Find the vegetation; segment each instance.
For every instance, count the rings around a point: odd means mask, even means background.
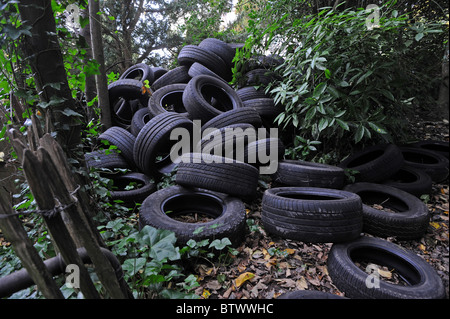
[[[369,1],[330,1],[280,0],[238,1],[238,20],[224,27],[221,16],[231,10],[231,0],[163,0],[147,1],[130,0],[126,1],[101,1],[101,12],[95,13],[102,25],[106,73],[110,83],[128,67],[140,62],[169,68],[183,45],[199,43],[203,38],[214,37],[230,42],[246,42],[235,58],[234,83],[238,82],[259,55],[271,55],[282,58],[282,62],[267,69],[279,75],[279,79],[263,88],[285,109],[273,122],[281,129],[281,137],[294,143],[288,145],[286,157],[334,163],[349,153],[350,148],[381,141],[401,141],[407,138],[404,116],[419,106],[433,112],[440,78],[442,59],[448,39],[448,5],[442,1],[421,1],[413,7],[408,3],[390,1],[380,7],[380,21],[366,20],[369,13],[365,8]],[[123,207],[120,202],[111,202],[109,191],[111,181],[95,171],[86,173],[82,164],[82,153],[92,148],[92,142],[105,128],[92,76],[99,74],[99,64],[92,56],[89,37],[85,32],[77,33],[68,26],[66,7],[75,3],[81,11],[80,27],[86,31],[89,24],[88,1],[28,1],[0,0],[0,168],[6,162],[15,168],[13,178],[16,189],[11,189],[16,211],[34,211],[36,204],[20,169],[16,154],[12,152],[6,136],[7,124],[19,127],[23,133],[34,115],[41,119],[43,130],[60,138],[76,171],[89,181],[87,188],[100,213],[97,219],[102,236],[122,263],[125,275],[136,297],[196,298],[192,291],[198,284],[191,265],[201,261],[218,268],[228,264],[236,253],[227,239],[187,243],[185,247],[178,247],[173,233],[148,227],[137,230],[138,206],[131,209]],[[53,257],[56,253],[40,216],[27,215],[22,217],[30,237],[43,258]],[[20,262],[7,242],[0,235],[0,277],[21,268]],[[53,42],[49,55],[43,57],[30,39]],[[16,298],[39,298],[40,294],[31,289],[15,294]],[[42,22],[39,15],[45,13],[50,23],[38,33],[40,26],[27,20]],[[76,297],[75,290],[64,287],[65,297]],[[250,218],[247,223],[251,232],[259,230]],[[167,176],[158,187],[170,185],[172,176]],[[219,284],[227,278],[218,278]]]

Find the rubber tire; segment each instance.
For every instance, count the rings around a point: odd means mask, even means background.
[[[278,183],[289,186],[310,187],[341,189],[344,187],[345,175],[343,168],[329,165],[298,160],[283,160],[278,163],[277,172],[272,176],[272,180],[276,183]]]
[[[422,237],[428,228],[430,217],[428,207],[419,199],[413,195],[399,189],[385,185],[361,182],[345,186],[344,190],[354,193],[361,197],[363,204],[363,216],[364,224],[363,231],[369,234],[380,237],[390,237],[394,236],[401,240],[405,240],[414,239]],[[383,207],[396,211],[395,214],[386,210],[381,210],[371,207],[372,204],[382,204]]]
[[[244,101],[243,102],[244,107],[252,108],[253,109],[257,111],[261,118],[269,119],[273,119],[280,114],[283,110],[279,105],[275,105],[274,100],[271,98],[258,98],[256,99],[252,99]]]
[[[349,169],[359,171],[359,172],[355,177],[355,182],[379,182],[387,179],[398,171],[404,164],[403,156],[398,146],[391,144],[379,144],[364,149],[351,155],[341,162],[338,166],[344,169]]]
[[[167,112],[158,115],[151,119],[141,130],[136,138],[133,150],[134,161],[139,169],[146,174],[156,178],[160,177],[163,172],[165,167],[173,167],[170,158],[166,158],[166,159],[157,163],[155,158],[158,156],[158,152],[167,148],[175,142],[170,140],[170,136],[173,129],[178,128],[183,128],[188,130],[192,135],[193,123],[189,119],[179,114],[171,112]]]
[[[203,65],[219,76],[227,81],[231,80],[231,70],[221,58],[216,54],[210,51],[206,50],[194,45],[185,45],[180,51],[178,58],[178,64],[190,67],[193,63],[197,62]]]
[[[243,102],[250,100],[264,98],[270,98],[270,96],[266,95],[263,89],[257,89],[253,86],[247,86],[249,87],[244,87],[237,90],[236,92]]]
[[[235,109],[243,107],[242,102],[233,89],[226,83],[212,76],[204,75],[200,75],[191,79],[185,89],[183,95],[183,102],[185,107],[193,119],[200,119],[204,124],[216,116],[232,109]],[[204,98],[206,93],[210,94],[209,98],[214,98],[221,103],[222,102],[230,102],[222,105],[223,111],[218,109],[210,103],[212,102]],[[204,87],[209,88],[208,92],[204,91]]]
[[[345,293],[346,297],[357,299],[443,299],[446,295],[444,286],[441,279],[434,268],[433,268],[422,258],[400,246],[379,238],[367,237],[362,237],[354,241],[343,243],[333,245],[329,253],[327,264],[328,271],[334,285],[341,291]],[[358,260],[358,258],[372,262],[379,265],[389,266],[390,269],[394,268],[408,280],[416,279],[417,284],[406,286],[392,284],[380,279],[378,287],[368,288],[367,281],[373,283],[374,275],[370,275],[358,267],[353,260]]]
[[[265,150],[263,154],[270,154],[271,147],[270,147],[272,143],[276,143],[277,155],[277,159],[283,158],[285,151],[285,146],[279,138],[267,138],[261,139],[249,143],[246,147],[244,151],[244,162],[249,163],[256,166],[260,166],[268,163],[262,163],[259,158],[258,153],[261,149],[261,146]],[[255,161],[253,164],[253,158],[252,154],[255,154]],[[252,161],[252,163],[249,162]]]
[[[114,126],[109,128],[104,132],[99,135],[98,140],[107,140],[111,144],[117,146],[125,160],[129,163],[131,167],[135,166],[133,154],[133,150],[136,138],[132,133],[121,127]]]
[[[189,67],[187,66],[180,66],[168,71],[162,75],[156,80],[155,80],[151,86],[152,90],[155,91],[167,85],[178,83],[187,83],[189,82],[191,78],[188,73]],[[148,104],[143,104],[146,105]]]
[[[244,240],[246,225],[246,213],[244,204],[240,199],[223,194],[202,189],[192,188],[186,188],[178,185],[168,187],[155,192],[146,198],[142,204],[140,209],[139,220],[139,226],[141,230],[146,224],[159,229],[166,229],[175,232],[177,239],[177,243],[182,247],[191,239],[198,241],[206,239],[212,240],[227,237],[231,242],[233,247],[237,247]],[[173,219],[165,212],[171,210],[173,215],[179,212],[201,212],[212,216],[214,220],[203,223],[185,223]]]
[[[138,100],[141,105],[146,106],[150,97],[149,93],[143,93],[141,88],[145,85],[140,81],[132,79],[119,79],[108,86],[109,99],[110,105],[111,115],[113,124],[125,128],[131,124],[132,117],[135,111],[135,109],[139,109],[139,104],[134,107],[130,105],[130,114],[129,119],[124,120],[119,117],[114,109],[115,105],[119,100],[121,98],[129,102],[130,103],[134,100]]]
[[[415,196],[420,198],[423,194],[430,194],[432,190],[432,182],[431,178],[428,174],[421,170],[407,165],[405,165],[396,173],[387,180],[380,183],[382,184],[397,188],[407,192]]]
[[[449,160],[445,157],[435,152],[429,150],[413,147],[400,147],[401,152],[405,160],[405,164],[422,170],[428,174],[431,177],[432,181],[437,183],[445,181],[448,177],[449,173]]]
[[[129,190],[111,190],[110,192],[112,200],[122,200],[127,207],[132,207],[136,204],[140,204],[152,193],[156,191],[156,186],[149,177],[144,174],[136,172],[131,172],[123,175],[119,175],[110,177],[115,184],[122,181],[126,182],[127,185],[132,182],[138,182],[143,184],[140,188]]]
[[[225,63],[227,68],[231,69],[232,67],[232,61],[234,58],[236,53],[235,49],[231,48],[227,43],[221,40],[214,38],[206,38],[199,43],[198,47],[214,53],[220,57]]]
[[[322,188],[308,187],[280,187],[266,190],[262,200],[261,219],[265,230],[280,237],[299,241],[312,243],[341,242],[355,239],[361,235],[363,224],[361,199],[356,194],[346,191]]]
[[[241,123],[245,123],[253,125],[256,129],[262,126],[262,122],[260,117],[256,110],[247,108],[237,108],[223,113],[216,116],[207,122],[202,126],[202,132],[208,128],[214,128],[219,129],[227,126]]]
[[[112,170],[116,168],[125,169],[130,169],[130,165],[128,163],[122,155],[116,152],[112,151],[107,154],[105,150],[101,149],[88,153],[84,155],[85,161],[88,168],[103,168]]]
[[[189,68],[188,74],[189,74],[192,78],[199,75],[209,75],[217,78],[223,81],[225,81],[225,80],[215,73],[203,65],[197,62],[194,62]]]
[[[154,73],[151,67],[144,63],[141,63],[134,65],[129,68],[121,75],[119,79],[133,79],[141,81],[143,84],[145,80],[148,80],[150,85],[152,84],[155,78]]]
[[[236,124],[233,124],[219,129],[213,130],[209,135],[204,131],[203,137],[196,146],[196,152],[201,153],[214,155],[237,159],[243,162],[245,158],[238,159],[236,158],[238,151],[235,147],[243,145],[241,146],[245,148],[249,140],[249,134],[252,135],[253,131],[256,139],[256,130],[251,124],[243,123]],[[242,129],[242,134],[229,134],[228,131],[234,132],[235,129]],[[215,153],[220,147],[220,154]],[[248,134],[244,133],[250,132]]]
[[[256,197],[259,174],[258,169],[248,164],[217,156],[207,154],[195,153],[191,153],[182,155],[182,160],[178,165],[175,182],[186,187],[198,187],[214,191],[223,193],[241,198],[245,200],[251,200]]]
[[[182,96],[187,84],[183,83],[176,84],[172,84],[162,87],[154,92],[149,100],[148,107],[150,113],[154,116],[162,113],[169,112],[174,112],[182,115],[187,117],[191,117],[183,105]],[[163,107],[163,103],[170,103],[170,106],[173,106],[173,109]]]
[[[153,114],[152,116],[148,109],[149,108],[142,108],[137,111],[133,116],[131,124],[130,131],[134,136],[138,135],[140,131],[151,118],[153,118]]]
[[[406,145],[409,147],[417,147],[423,149],[424,149],[438,153],[443,156],[449,159],[449,155],[450,149],[448,140],[447,142],[436,140],[424,140],[412,144]]]

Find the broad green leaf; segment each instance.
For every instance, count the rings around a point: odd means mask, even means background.
[[[372,122],[368,122],[368,125],[376,132],[380,134],[387,134],[387,132],[385,130],[374,123]]]
[[[354,138],[355,142],[356,143],[360,142],[364,135],[365,130],[364,129],[364,125],[363,127],[361,123],[360,125],[359,125]]]
[[[139,242],[143,245],[147,245],[150,249],[149,256],[159,261],[166,259],[172,260],[176,260],[180,258],[180,256],[178,248],[174,246],[176,241],[175,233],[171,231],[167,230],[157,229],[147,225],[143,228],[142,228],[138,235]]]
[[[313,95],[314,98],[319,98],[324,91],[325,91],[327,87],[326,83],[322,82],[318,84],[314,90]]]

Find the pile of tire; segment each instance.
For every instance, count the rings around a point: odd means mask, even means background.
[[[121,75],[119,79],[109,85],[110,108],[114,125],[99,135],[98,150],[85,155],[86,162],[89,167],[113,169],[118,168],[127,168],[131,173],[110,175],[118,189],[111,193],[113,199],[121,199],[126,205],[141,204],[139,217],[140,227],[147,225],[174,231],[180,245],[191,239],[228,237],[237,246],[244,238],[246,216],[244,202],[253,200],[257,193],[259,175],[258,168],[262,163],[249,161],[253,154],[275,143],[279,156],[284,155],[284,146],[279,139],[270,137],[253,140],[236,138],[232,144],[224,143],[226,129],[253,129],[264,128],[264,123],[270,123],[281,110],[272,99],[253,87],[261,79],[265,81],[263,65],[254,65],[255,71],[249,71],[247,83],[235,89],[228,84],[232,76],[232,61],[236,53],[235,48],[218,39],[208,38],[197,45],[185,45],[178,55],[178,66],[171,70],[149,66],[143,63],[132,66]],[[191,136],[197,128],[201,133],[210,132],[195,145],[180,149],[178,153],[170,152],[179,141],[170,139],[175,129],[183,129]],[[204,214],[213,220],[199,225],[177,221],[176,217],[193,211]],[[175,180],[177,185],[156,191],[155,183],[149,181],[158,181],[165,174],[170,173],[176,168]],[[205,149],[215,149],[216,145],[233,145],[232,149],[224,149],[223,156],[210,155]],[[135,181],[140,187],[131,191],[126,191],[123,186],[128,182]],[[243,148],[238,161],[236,152],[239,142]],[[118,152],[111,150],[111,144]]]
[[[310,243],[333,243],[328,259],[328,270],[333,281],[350,298],[441,298],[446,296],[442,283],[436,272],[423,260],[410,252],[379,237],[396,237],[403,240],[419,238],[427,231],[430,215],[426,206],[418,197],[430,193],[432,183],[441,181],[448,177],[448,158],[438,153],[449,146],[436,143],[418,143],[402,147],[394,145],[378,145],[356,152],[336,166],[282,158],[284,154],[284,145],[278,138],[266,137],[252,141],[244,135],[227,141],[226,129],[267,129],[282,109],[256,85],[263,87],[277,76],[266,69],[267,64],[280,63],[272,57],[261,57],[234,89],[229,84],[235,49],[221,40],[209,38],[202,41],[198,46],[190,45],[183,47],[178,56],[178,66],[171,70],[139,64],[133,66],[121,75],[120,79],[109,86],[109,91],[114,125],[99,136],[99,140],[115,146],[119,152],[102,149],[86,154],[86,162],[90,167],[125,168],[133,172],[115,177],[119,184],[134,181],[142,185],[132,193],[125,191],[112,192],[116,197],[131,205],[140,203],[139,223],[140,229],[146,225],[174,231],[181,246],[191,239],[195,240],[229,238],[233,246],[237,246],[244,240],[246,232],[246,202],[251,202],[257,197],[259,175],[263,162],[249,160],[262,149],[267,153],[274,144],[278,153],[277,170],[271,175],[272,186],[262,194],[261,223],[269,235]],[[368,274],[357,267],[354,261],[359,257],[397,269],[411,286],[401,287],[383,282],[374,290],[367,283]],[[173,149],[178,140],[172,140],[175,129],[188,132],[191,137],[195,132],[208,133],[195,145]],[[153,181],[175,170],[176,185],[157,190]],[[205,221],[190,224],[175,217],[187,214],[202,214],[209,218]],[[346,175],[350,171],[355,181],[348,185]],[[304,294],[293,294],[290,298],[305,298]],[[243,153],[239,154],[238,145],[243,146]],[[233,147],[220,149],[225,144]]]

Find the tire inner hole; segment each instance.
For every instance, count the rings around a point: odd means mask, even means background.
[[[357,193],[361,198],[364,205],[370,206],[376,209],[395,213],[407,211],[409,209],[407,205],[401,200],[391,195],[375,191],[362,191]]]
[[[208,194],[183,194],[171,197],[162,204],[162,210],[171,218],[175,220],[187,223],[204,223],[213,221],[223,214],[223,205],[221,201],[213,196]]]

